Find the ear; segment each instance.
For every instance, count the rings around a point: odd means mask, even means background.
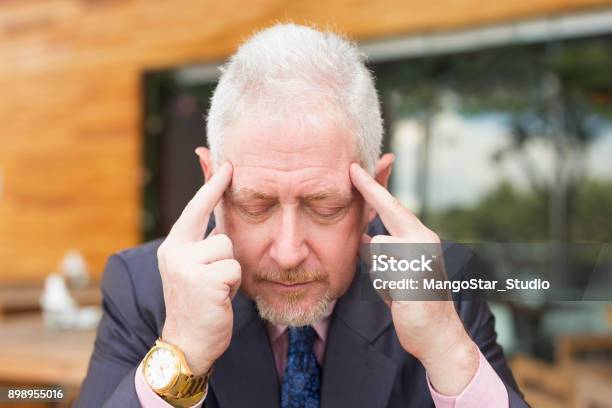
[[[203,173],[204,178],[205,182],[211,179],[213,173],[212,162],[209,149],[205,147],[197,147],[195,150],[196,155],[198,156],[200,165]]]
[[[374,177],[376,181],[384,187],[388,189],[388,183],[391,173],[393,164],[395,160],[394,154],[390,153],[386,153],[378,160],[375,166],[375,172]]]
[[[392,166],[395,160],[395,155],[391,153],[386,153],[380,157],[375,166],[375,170],[374,179],[381,185],[387,189],[389,180],[392,170]],[[368,216],[368,222],[370,222],[374,219],[376,215],[376,210],[370,209]]]

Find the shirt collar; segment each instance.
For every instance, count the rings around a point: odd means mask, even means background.
[[[334,308],[337,300],[333,300],[327,310],[325,315],[319,320],[312,325],[319,338],[324,342],[326,341],[329,325]],[[270,338],[273,343],[277,341],[285,332],[288,326],[282,325],[277,325],[270,322],[266,322],[266,324]]]

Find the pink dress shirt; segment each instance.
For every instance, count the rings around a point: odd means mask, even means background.
[[[448,396],[440,394],[435,390],[427,378],[429,389],[436,408],[485,408],[490,407],[505,408],[509,406],[507,391],[504,384],[479,350],[479,366],[475,375],[459,396]],[[273,351],[278,376],[281,383],[283,382],[288,350],[288,337],[286,326],[279,326],[268,323],[267,328]],[[139,400],[143,408],[173,408],[151,390],[147,384],[142,373],[142,368],[140,365],[136,371],[135,386]],[[313,325],[314,329],[318,336],[313,346],[314,352],[319,363],[322,367],[324,361],[325,345],[332,307],[328,315]],[[201,408],[203,400],[196,404],[191,408]]]

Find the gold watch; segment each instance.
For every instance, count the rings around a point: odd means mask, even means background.
[[[188,366],[184,355],[178,347],[164,342],[159,338],[155,344],[147,354],[143,361],[143,373],[145,380],[152,390],[172,406],[178,408],[185,408],[190,407],[196,403],[206,395],[208,381],[212,371],[212,367],[206,374],[195,376]]]

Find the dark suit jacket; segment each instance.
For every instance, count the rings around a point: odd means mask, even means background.
[[[322,372],[321,408],[387,408],[434,407],[426,380],[425,370],[418,360],[405,351],[399,343],[388,308],[382,301],[368,300],[363,291],[372,290],[370,284],[363,284],[360,272],[349,289],[337,302],[330,323]],[[76,407],[140,407],[134,384],[135,370],[162,331],[165,315],[162,285],[158,268],[156,252],[161,239],[111,256],[107,264],[102,283],[104,315],[98,329],[94,350]],[[259,317],[253,302],[239,293],[233,301],[234,317],[233,335],[229,349],[216,361],[205,403],[205,408],[274,408],[279,407],[280,388],[270,343],[264,323]],[[501,348],[496,342],[493,317],[484,299],[455,302],[459,314],[472,338],[505,384],[508,392],[511,408],[527,407],[508,368]],[[459,245],[443,243],[449,278],[455,279],[468,271],[471,263],[471,253]],[[370,235],[387,233],[378,219],[370,227]]]

